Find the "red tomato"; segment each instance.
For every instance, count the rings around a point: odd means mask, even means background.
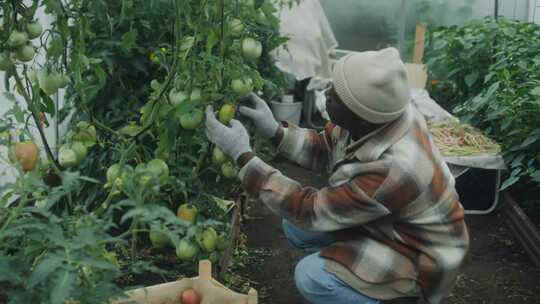
[[[189,289],[184,290],[181,295],[181,304],[200,304],[201,302],[201,297],[197,292],[196,290],[192,288],[187,288]]]

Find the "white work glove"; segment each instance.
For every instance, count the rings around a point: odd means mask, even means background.
[[[255,94],[251,93],[248,99],[253,103],[254,108],[243,106],[239,107],[239,112],[245,116],[251,119],[255,125],[259,133],[263,136],[268,139],[274,137],[279,127],[279,123],[275,119],[271,110],[268,106],[266,102]]]
[[[212,106],[208,106],[206,109],[206,134],[209,140],[221,149],[226,154],[232,158],[236,162],[241,155],[247,152],[252,152],[249,135],[242,123],[234,119],[230,121],[230,128],[217,120]]]

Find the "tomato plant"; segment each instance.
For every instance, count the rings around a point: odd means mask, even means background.
[[[129,281],[135,274],[156,271],[171,279],[177,276],[170,270],[159,270],[143,248],[151,250],[157,248],[181,259],[176,271],[187,273],[201,257],[217,260],[229,228],[229,200],[238,195],[237,168],[220,154],[217,164],[213,162],[214,149],[205,137],[203,109],[208,105],[223,109],[222,120],[231,120],[237,100],[252,91],[264,92],[285,85],[284,77],[275,67],[270,52],[287,41],[279,35],[276,7],[271,1],[124,0],[120,1],[90,0],[8,0],[0,2],[0,70],[5,71],[7,97],[13,106],[0,121],[0,144],[19,147],[29,141],[36,142],[30,129],[37,129],[45,157],[15,153],[19,171],[16,180],[0,200],[0,264],[10,270],[10,274],[0,274],[0,294],[15,302],[60,303],[71,300],[83,303],[101,303],[122,292],[121,284],[138,283]],[[49,145],[42,126],[50,121],[69,125],[57,148]],[[52,25],[44,27],[35,15],[40,8],[53,17]],[[63,107],[59,108],[53,97],[60,90],[65,98]],[[188,202],[193,206],[177,214],[183,202]]]

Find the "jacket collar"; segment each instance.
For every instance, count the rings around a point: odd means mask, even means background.
[[[397,120],[384,125],[361,138],[349,144],[346,148],[346,153],[345,158],[350,160],[354,158],[358,159],[361,162],[369,162],[379,159],[383,153],[396,143],[407,133],[413,124],[414,116],[414,109],[410,103],[406,110]]]

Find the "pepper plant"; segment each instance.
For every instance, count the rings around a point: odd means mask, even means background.
[[[446,108],[451,109],[465,120],[482,129],[502,145],[506,162],[509,168],[509,175],[500,190],[504,190],[517,182],[530,183],[536,188],[540,182],[540,122],[537,118],[540,111],[540,25],[501,18],[497,20],[488,18],[467,23],[463,26],[442,27],[431,30],[426,56],[431,79],[430,94]]]

